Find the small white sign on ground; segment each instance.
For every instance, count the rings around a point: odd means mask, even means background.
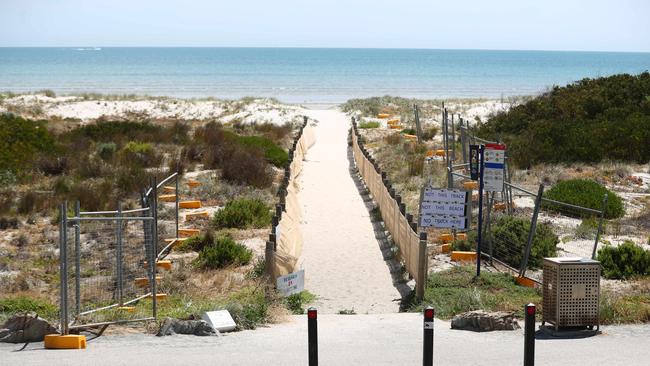
[[[209,324],[214,328],[220,332],[226,332],[234,330],[236,328],[236,324],[230,314],[227,310],[220,310],[218,311],[214,311],[204,312],[202,315],[202,320],[206,321]]]
[[[278,292],[282,295],[286,297],[296,293],[301,293],[304,289],[304,270],[301,270],[293,273],[291,273],[285,276],[281,276],[277,278],[276,285]]]

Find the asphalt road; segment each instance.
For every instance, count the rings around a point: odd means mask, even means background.
[[[306,315],[293,317],[289,322],[255,330],[232,333],[218,337],[175,336],[160,338],[150,335],[104,336],[89,342],[87,350],[45,350],[42,343],[32,343],[23,351],[15,352],[21,345],[0,344],[0,365],[215,365],[307,365],[307,329]],[[319,315],[318,330],[320,365],[422,365],[422,319],[421,314],[395,314],[345,315]],[[536,344],[536,365],[645,365],[650,365],[650,326],[646,325],[602,326],[602,334],[591,338],[573,339],[537,339]],[[448,322],[435,320],[434,365],[521,365],[523,361],[523,330],[482,333],[451,330]]]

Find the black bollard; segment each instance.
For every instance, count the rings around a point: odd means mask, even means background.
[[[534,366],[535,338],[535,322],[536,306],[530,302],[528,305],[525,305],[525,331],[524,350],[524,366]]]
[[[425,309],[424,313],[423,348],[423,366],[433,366],[433,353],[434,331],[434,309],[430,306]]]
[[[310,307],[307,312],[308,318],[308,362],[309,366],[318,366],[318,352],[317,329],[317,309],[313,307]]]

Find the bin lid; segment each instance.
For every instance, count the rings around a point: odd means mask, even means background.
[[[558,264],[595,264],[599,263],[599,261],[591,259],[592,258],[574,257],[551,257],[549,258],[544,258],[545,261],[549,261]]]

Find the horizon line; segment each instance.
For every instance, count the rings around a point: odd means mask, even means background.
[[[173,46],[113,46],[91,45],[64,45],[60,46],[0,46],[0,49],[17,48],[40,48],[45,49],[49,48],[53,49],[60,48],[145,48],[170,49],[174,48],[201,49],[305,49],[338,50],[405,50],[428,51],[485,51],[508,52],[568,52],[591,53],[632,53],[649,54],[650,50],[646,51],[637,51],[587,50],[573,50],[551,49],[499,49],[477,48],[432,48],[410,47],[334,47],[302,46]]]

